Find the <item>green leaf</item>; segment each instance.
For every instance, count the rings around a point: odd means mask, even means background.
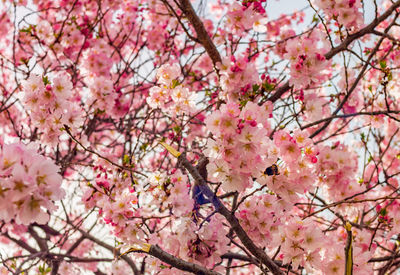
[[[179,85],[180,85],[179,81],[175,79],[171,81],[173,82],[172,83],[171,88],[173,89]]]
[[[247,104],[248,100],[246,99],[242,99],[244,100],[241,100],[239,104],[240,104],[240,109],[241,109]]]
[[[257,90],[261,87],[259,85],[255,84],[254,84],[252,88],[253,88],[253,92],[259,91]]]
[[[181,131],[181,127],[179,126],[175,126],[174,128],[173,126],[173,131],[176,133],[180,133]]]
[[[148,145],[148,143],[144,143],[146,144],[142,144],[140,147],[141,150],[145,151],[147,149]]]
[[[29,25],[28,27],[21,29],[20,28],[20,32],[22,32],[31,34],[34,26],[33,25]]]
[[[95,115],[98,114],[104,114],[105,112],[105,110],[101,110],[97,108],[94,113]]]
[[[265,82],[264,84],[263,82],[263,86],[266,91],[272,91],[274,89],[275,85]]]
[[[130,160],[130,159],[129,155],[124,155],[123,158],[123,164],[125,165],[129,164]]]
[[[47,76],[44,76],[42,77],[44,85],[46,85],[50,84],[50,82]]]

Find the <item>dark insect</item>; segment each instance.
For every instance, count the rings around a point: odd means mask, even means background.
[[[275,164],[272,165],[265,170],[264,173],[265,174],[269,176],[275,175],[279,175],[280,174],[278,168],[279,167]]]

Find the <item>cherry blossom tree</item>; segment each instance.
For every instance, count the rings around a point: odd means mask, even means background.
[[[0,5],[0,234],[1,274],[115,274],[272,274],[276,275],[291,274],[394,274],[400,270],[400,73],[400,0],[304,0],[303,9],[293,10],[286,8],[301,1],[277,0],[4,0]]]

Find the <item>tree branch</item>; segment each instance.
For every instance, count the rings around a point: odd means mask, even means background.
[[[202,44],[212,61],[215,67],[216,63],[217,63],[222,61],[221,57],[216,47],[207,32],[202,22],[194,10],[189,0],[180,0],[180,7],[186,16],[187,18],[194,28],[196,32],[198,41]]]
[[[34,248],[29,245],[25,242],[21,240],[16,239],[12,237],[6,232],[2,234],[4,235],[4,236],[18,245],[26,250],[32,254],[38,253],[38,251]]]
[[[181,270],[191,272],[195,274],[202,275],[219,275],[221,274],[211,270],[209,270],[197,264],[193,263],[187,262],[172,255],[164,251],[157,245],[151,245],[149,252],[147,252],[148,254],[153,256],[174,267]]]
[[[131,268],[134,274],[135,275],[140,275],[140,272],[133,261],[127,256],[125,255],[121,255],[117,249],[110,245],[96,238],[90,234],[83,230],[70,223],[72,225],[86,238],[101,246],[105,248],[114,254],[117,252],[116,256],[119,257],[121,257]]]

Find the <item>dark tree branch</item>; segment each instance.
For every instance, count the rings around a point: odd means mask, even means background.
[[[380,111],[362,112],[354,113],[339,115],[335,115],[325,118],[318,120],[301,127],[301,129],[305,129],[333,119],[340,118],[346,118],[358,116],[373,116],[380,115],[399,114],[400,112],[400,110],[389,110],[385,111]]]
[[[155,245],[152,245],[148,253],[149,254],[176,268],[185,271],[191,272],[195,274],[202,275],[219,275],[221,274],[214,271],[210,270],[209,270],[197,264],[187,262],[172,255],[162,250],[159,246]]]
[[[29,245],[25,242],[21,240],[16,239],[12,237],[6,232],[2,234],[7,238],[12,241],[19,246],[23,248],[32,254],[38,253],[38,251],[34,248]]]
[[[112,246],[96,238],[90,234],[86,232],[86,231],[74,226],[71,222],[70,224],[72,225],[86,238],[101,246],[105,248],[114,254],[118,257],[122,258],[131,268],[134,274],[135,275],[140,275],[140,272],[133,261],[126,255],[121,255],[117,249],[116,249]]]
[[[202,44],[212,61],[215,67],[217,63],[222,61],[221,57],[215,45],[208,34],[203,24],[203,23],[197,15],[192,6],[189,0],[180,0],[180,7],[186,16],[187,18],[194,28],[196,32],[198,41]]]

